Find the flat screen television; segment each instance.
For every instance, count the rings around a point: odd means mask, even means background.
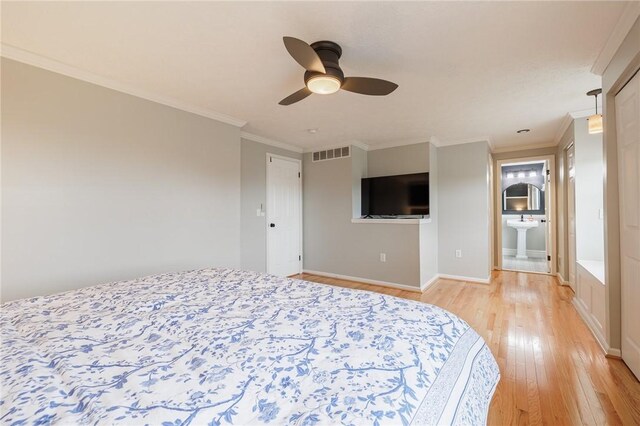
[[[361,179],[361,215],[366,216],[374,216],[429,215],[429,173],[424,173],[367,178]]]

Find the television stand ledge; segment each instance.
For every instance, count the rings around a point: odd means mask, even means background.
[[[426,224],[431,222],[431,218],[424,218],[420,219],[416,218],[410,218],[405,219],[401,218],[392,219],[386,218],[387,219],[377,218],[352,218],[351,221],[352,223],[363,224],[394,224],[399,225],[422,224]]]

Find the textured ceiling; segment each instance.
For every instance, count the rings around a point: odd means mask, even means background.
[[[444,144],[489,137],[496,149],[551,143],[566,113],[593,107],[593,100],[584,94],[589,90],[600,86],[600,78],[589,71],[623,11],[625,2],[401,2],[281,2],[159,2],[76,2],[70,3],[2,2],[2,43],[16,47],[140,89],[247,121],[245,131],[305,148],[359,141],[373,147],[398,142],[425,141],[434,136]],[[310,42],[326,39],[339,43],[343,49],[341,64],[346,75],[379,77],[399,83],[399,88],[388,97],[369,97],[346,92],[325,96],[316,95],[289,107],[278,106],[278,101],[303,86],[303,71],[288,55],[280,39],[287,34]],[[529,134],[515,135],[516,129],[532,128]],[[308,134],[309,128],[318,128],[318,133]]]

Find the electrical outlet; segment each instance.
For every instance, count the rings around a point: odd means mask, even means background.
[[[386,253],[380,253],[380,262],[386,262]]]
[[[459,249],[458,248],[455,252],[455,257],[458,258],[462,258],[462,251]]]

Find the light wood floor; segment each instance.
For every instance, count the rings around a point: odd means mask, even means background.
[[[567,287],[560,286],[552,276],[503,271],[493,273],[490,285],[440,280],[422,294],[306,274],[295,277],[310,281],[383,293],[398,297],[426,302],[445,308],[467,321],[488,343],[500,366],[501,378],[492,402],[489,415],[489,425],[517,424],[586,425],[620,424],[640,425],[640,384],[621,360],[606,357],[570,302],[574,293]]]

